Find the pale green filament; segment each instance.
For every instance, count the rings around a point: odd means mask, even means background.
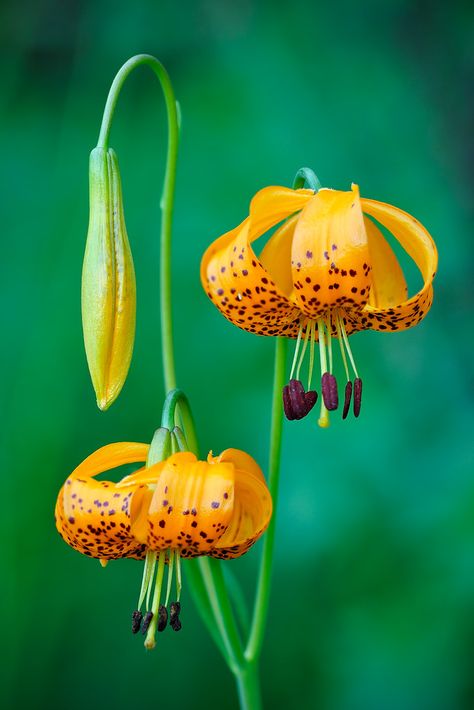
[[[158,566],[154,592],[152,606],[151,610],[153,615],[148,630],[145,642],[145,647],[150,650],[155,647],[155,638],[157,623],[158,623],[161,591],[164,573],[166,555],[165,551],[160,551],[158,558]]]
[[[319,346],[320,356],[321,376],[327,371],[327,362],[325,338],[324,327],[324,323],[322,319],[318,319],[318,324]],[[329,425],[329,416],[327,408],[325,407],[323,395],[321,397],[321,405],[320,416],[318,420],[318,425],[323,428],[327,428]]]
[[[336,326],[341,353],[347,380],[348,381],[350,380],[349,375],[349,371],[347,361],[342,335],[340,323],[340,318],[339,314],[336,314]]]
[[[331,320],[331,316],[328,312],[326,323],[327,339],[327,345],[329,357],[329,371],[332,375],[333,369],[333,362],[332,339]]]
[[[350,361],[355,374],[356,378],[360,378],[359,377],[355,364],[351,349],[349,343],[344,324],[342,316],[340,316],[340,324],[345,345]]]
[[[174,550],[170,550],[169,553],[168,575],[167,582],[166,598],[165,602],[165,606],[168,606],[170,596],[172,580],[173,576],[174,564],[175,555]]]
[[[306,325],[303,348],[302,348],[296,374],[296,379],[300,381],[300,372],[306,351],[309,338],[310,326],[309,320]]]
[[[308,391],[310,390],[314,364],[314,354],[315,332],[315,322],[311,321],[310,347],[310,359],[309,363],[308,384]]]
[[[175,552],[176,568],[176,583],[177,601],[179,601],[182,587],[181,564],[180,552],[178,548]]]
[[[149,596],[150,581],[153,575],[154,566],[156,561],[156,553],[150,550],[147,550],[146,555],[142,581],[137,609],[140,610],[146,595]],[[147,610],[148,608],[148,600],[147,602]]]
[[[157,555],[155,552],[150,551],[153,556],[151,564],[150,574],[149,575],[149,579],[146,596],[146,610],[148,611],[150,608],[150,603],[151,593],[153,585],[153,580],[155,571]]]
[[[294,371],[296,366],[300,345],[302,334],[303,329],[303,325],[304,324],[300,323],[297,339],[295,349],[292,365],[290,375],[290,381],[293,377]]]

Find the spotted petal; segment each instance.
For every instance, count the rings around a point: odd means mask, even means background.
[[[215,550],[210,554],[215,557],[228,558],[237,557],[245,553],[265,531],[270,521],[272,513],[272,501],[262,471],[253,459],[247,453],[234,449],[228,449],[213,460],[215,465],[221,465],[227,461],[235,466],[235,489],[233,513],[229,526],[225,532],[215,545]]]
[[[391,232],[408,254],[414,261],[419,269],[424,281],[422,289],[412,297],[387,307],[386,298],[375,305],[367,304],[359,318],[362,327],[368,327],[377,330],[390,330],[394,331],[409,328],[419,323],[431,307],[433,295],[432,282],[436,272],[437,264],[437,251],[433,240],[421,223],[409,214],[391,205],[367,199],[361,201],[363,211],[376,219]],[[383,277],[378,274],[374,279],[380,282]]]
[[[124,442],[105,446],[95,452],[81,463],[67,479],[58,496],[55,513],[57,529],[63,538],[71,547],[88,556],[105,560],[126,557],[142,558],[144,554],[143,546],[132,536],[130,529],[130,511],[132,496],[146,487],[138,483],[122,489],[111,481],[97,481],[94,477],[100,473],[124,464],[145,461],[149,446],[142,444]]]
[[[292,246],[291,262],[296,303],[304,314],[313,319],[317,319],[334,307],[361,308],[368,302],[370,287],[370,256],[357,185],[349,192],[323,189],[313,196],[301,213],[296,226]]]
[[[214,466],[202,461],[198,461],[192,453],[185,452],[172,455],[161,466],[154,491],[146,494],[141,505],[132,510],[132,530],[134,535],[150,549],[159,551],[170,548],[178,548],[182,557],[192,557],[210,553],[217,540],[226,530],[231,519],[234,503],[234,467],[231,463],[223,462]]]
[[[247,331],[264,335],[296,335],[298,328],[299,311],[284,292],[275,282],[256,255],[251,245],[253,241],[273,226],[302,207],[313,194],[310,190],[290,190],[279,187],[270,187],[260,191],[253,199],[250,208],[250,215],[243,223],[214,242],[204,254],[201,265],[201,280],[208,295],[224,316],[234,324]]]

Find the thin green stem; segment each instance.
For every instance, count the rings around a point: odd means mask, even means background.
[[[285,338],[276,338],[275,355],[271,430],[270,441],[269,474],[268,486],[273,499],[274,512],[271,521],[264,538],[251,630],[245,653],[245,657],[248,662],[254,662],[258,659],[262,646],[268,612],[276,523],[276,513],[278,498],[283,421],[282,398],[281,394],[285,381],[285,374],[287,342]]]
[[[230,669],[236,676],[240,673],[245,661],[242,650],[242,646],[237,627],[228,596],[220,563],[216,560],[206,557],[200,557],[199,564],[203,580],[220,634],[228,656],[231,661]]]
[[[248,663],[240,672],[236,674],[236,679],[239,698],[241,710],[261,710],[262,706],[260,687],[258,672],[258,667],[256,663]]]
[[[129,74],[138,66],[146,65],[156,74],[162,88],[166,106],[168,125],[168,137],[165,175],[161,203],[162,215],[161,226],[160,273],[160,294],[162,355],[165,391],[176,387],[172,329],[171,290],[171,235],[179,133],[179,122],[177,105],[169,76],[162,64],[153,55],[141,54],[131,58],[121,67],[111,86],[105,107],[97,146],[107,148],[111,124],[120,92]]]

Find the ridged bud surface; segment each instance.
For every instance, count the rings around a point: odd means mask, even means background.
[[[89,173],[90,179],[90,215],[82,277],[82,313],[84,342],[89,369],[99,408],[105,411],[118,396],[126,379],[133,351],[136,316],[136,288],[134,267],[124,219],[120,176],[117,157],[113,150],[96,147],[91,153]]]

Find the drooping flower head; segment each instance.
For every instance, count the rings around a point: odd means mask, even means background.
[[[311,389],[315,342],[319,342],[322,398],[320,426],[328,426],[328,411],[338,407],[337,385],[333,372],[332,339],[338,339],[346,376],[343,418],[347,416],[353,392],[354,414],[358,417],[361,402],[362,384],[347,337],[360,330],[396,331],[412,327],[422,320],[431,306],[433,296],[432,283],[437,267],[437,252],[433,240],[425,228],[413,217],[394,206],[360,197],[358,187],[353,185],[351,191],[292,189],[281,187],[267,187],[257,193],[251,201],[249,216],[237,227],[214,241],[204,254],[201,265],[201,280],[208,296],[227,319],[242,329],[261,335],[296,338],[296,347],[289,382],[283,393],[285,413],[289,419],[301,419],[315,405],[317,394]],[[395,254],[376,222],[388,230],[398,241],[421,272],[424,286],[409,298],[403,272]],[[282,221],[281,225],[269,239],[258,257],[251,244]],[[300,381],[300,371],[309,344],[308,392]],[[355,375],[353,384],[349,367]]]
[[[162,630],[166,627],[173,572],[176,568],[177,600],[170,605],[170,624],[176,631],[182,627],[179,619],[181,582],[180,559],[205,555],[224,559],[237,557],[245,553],[263,533],[272,517],[272,501],[263,474],[254,460],[245,452],[229,448],[218,456],[209,455],[206,461],[200,461],[190,452],[175,453],[159,463],[143,467],[117,483],[95,479],[98,474],[128,463],[146,462],[150,447],[144,444],[124,442],[108,445],[96,451],[78,466],[67,479],[58,496],[55,513],[57,529],[66,542],[81,553],[100,560],[104,566],[109,560],[126,557],[145,560],[144,575],[137,609],[134,613],[132,630],[147,633],[145,645],[149,648],[155,646],[155,629]],[[165,604],[159,604],[165,566],[168,565],[168,581]],[[141,613],[146,603],[146,614]],[[151,597],[154,583],[153,602]]]

